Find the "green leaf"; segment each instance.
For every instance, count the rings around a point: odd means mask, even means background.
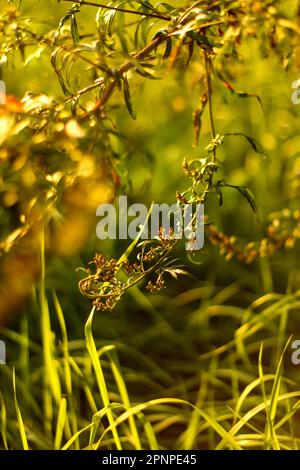
[[[74,17],[76,13],[78,13],[80,10],[80,6],[76,5],[73,5],[67,12],[65,16],[61,19],[58,28],[58,33],[67,21],[71,19],[72,21],[72,17]]]
[[[124,76],[123,79],[123,91],[125,103],[129,113],[134,120],[136,119],[136,115],[132,104],[131,95],[128,81],[126,76]]]
[[[203,34],[201,34],[195,31],[190,31],[186,34],[195,41],[196,41],[197,45],[201,47],[201,46],[211,52],[213,51],[213,49],[214,45],[208,37]]]
[[[170,57],[170,56],[172,49],[172,41],[170,37],[169,36],[166,40],[166,47],[163,57],[164,61],[165,60]]]
[[[80,38],[79,33],[77,22],[75,15],[73,14],[71,17],[71,33],[73,40],[74,43],[76,44],[80,42]]]
[[[217,69],[215,70],[216,74],[223,83],[226,88],[230,91],[230,93],[234,94],[240,98],[255,98],[259,104],[263,113],[264,113],[264,111],[262,101],[259,95],[245,92],[243,91],[239,91],[235,90],[233,86],[227,81],[223,75],[220,70]]]
[[[252,193],[247,187],[243,186],[232,185],[225,183],[224,182],[224,186],[229,187],[235,189],[240,192],[247,201],[249,204],[254,213],[257,214],[258,212],[258,208],[254,197]]]
[[[257,153],[262,154],[260,155],[266,156],[259,142],[254,138],[243,133],[239,132],[235,132],[233,133],[226,133],[225,136],[241,136],[245,138],[251,146],[253,150]]]

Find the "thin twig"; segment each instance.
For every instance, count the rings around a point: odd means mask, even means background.
[[[206,77],[207,89],[207,93],[209,109],[209,117],[210,121],[211,133],[212,140],[214,140],[216,136],[214,121],[213,111],[212,100],[212,89],[211,84],[210,65],[210,61],[206,50],[204,50],[205,66]],[[217,158],[216,155],[216,150],[214,147],[213,152],[213,163],[216,163]]]

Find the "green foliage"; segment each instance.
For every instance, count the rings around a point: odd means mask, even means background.
[[[7,85],[7,103],[0,106],[0,277],[1,281],[0,322],[11,321],[9,327],[1,327],[1,335],[8,343],[8,366],[0,366],[0,447],[22,449],[298,449],[300,440],[296,417],[300,406],[296,371],[291,364],[288,339],[299,332],[299,240],[300,236],[298,108],[291,103],[291,77],[298,78],[299,52],[298,1],[169,0],[161,3],[140,0],[115,2],[68,0],[0,2],[0,75]],[[203,251],[191,257],[190,278],[182,277],[185,255],[178,241],[161,239],[150,243],[136,241],[128,248],[120,241],[105,244],[95,240],[95,209],[100,203],[113,201],[119,192],[144,202],[174,202],[175,196],[180,204],[206,203],[206,243]],[[92,258],[94,270],[87,268],[84,279],[75,269],[88,264]],[[14,311],[24,312],[21,319],[11,320]],[[96,308],[88,315],[90,299]]]

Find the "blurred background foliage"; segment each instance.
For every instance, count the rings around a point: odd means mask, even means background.
[[[50,299],[50,312],[56,310],[50,293],[55,290],[62,307],[74,360],[88,375],[89,367],[84,351],[83,328],[91,303],[80,295],[77,285],[83,274],[77,268],[86,265],[98,250],[117,259],[128,247],[125,241],[98,241],[95,234],[96,222],[95,209],[100,203],[112,201],[126,190],[131,202],[145,203],[150,207],[152,201],[174,203],[177,191],[184,191],[189,184],[182,168],[182,161],[206,157],[205,149],[211,141],[208,108],[204,113],[198,146],[194,144],[193,112],[198,108],[204,81],[203,50],[197,47],[187,68],[188,51],[163,61],[164,48],[159,47],[153,73],[159,79],[150,80],[130,70],[127,75],[137,120],[133,120],[126,109],[122,93],[117,90],[109,103],[109,119],[94,124],[95,136],[62,110],[52,137],[29,133],[26,121],[20,126],[14,117],[16,113],[41,105],[51,110],[53,101],[62,102],[65,98],[45,43],[14,51],[6,61],[0,57],[2,78],[6,83],[8,98],[6,109],[0,113],[0,188],[1,194],[0,223],[2,240],[0,318],[8,345],[8,363],[16,365],[17,379],[25,381],[19,392],[20,407],[24,405],[25,423],[34,447],[51,448],[51,429],[43,436],[42,418],[30,419],[29,407],[38,408],[41,377],[39,354],[40,334],[37,325],[41,316],[35,294],[40,285],[40,234],[46,225],[46,289]],[[291,242],[272,257],[260,257],[250,265],[223,256],[207,239],[204,247],[191,264],[182,244],[176,251],[194,277],[169,282],[166,289],[155,295],[147,294],[141,285],[129,291],[113,312],[94,315],[94,330],[97,346],[116,344],[130,396],[136,404],[152,398],[172,396],[198,403],[214,416],[223,416],[226,430],[238,416],[225,417],[244,388],[257,377],[258,352],[262,339],[265,343],[264,368],[274,374],[287,337],[300,335],[299,317],[300,255],[299,242]],[[227,87],[215,72],[212,77],[212,96],[215,125],[218,134],[241,133],[258,140],[261,152],[257,152],[242,136],[228,136],[218,150],[218,158],[221,163],[220,177],[232,185],[247,186],[254,195],[260,214],[255,216],[239,192],[225,188],[222,208],[215,193],[206,202],[206,213],[219,230],[238,239],[242,251],[249,242],[257,242],[266,236],[266,227],[283,216],[288,220],[299,209],[300,183],[299,117],[300,107],[292,103],[292,83],[299,78],[299,1],[280,1],[226,2],[244,11],[246,38],[235,37],[235,46],[214,58],[214,70],[225,71]],[[200,431],[190,415],[175,414],[166,406],[160,417],[158,411],[149,417],[164,449],[177,444],[187,448],[216,448],[220,438],[211,428]],[[34,31],[40,35],[56,29],[72,3],[49,0],[25,0],[9,4],[13,15],[16,7],[21,17],[31,18]],[[129,54],[120,51],[128,46],[128,52],[140,50],[145,45],[142,34],[133,44],[137,18],[117,12],[112,27],[120,33],[114,45],[117,51],[107,55],[108,63],[121,65]],[[95,7],[83,6],[76,16],[81,43],[89,42],[96,31]],[[81,426],[90,420],[89,400],[81,383],[73,394],[82,411]],[[70,89],[89,85],[89,74],[81,72],[82,62],[74,64]],[[297,412],[295,426],[285,428],[281,435],[294,438],[287,446],[296,447],[300,438]],[[51,316],[53,338],[48,340],[60,350],[59,323],[54,312]],[[9,366],[1,366],[4,400],[11,391]],[[291,386],[297,388],[297,367],[292,365],[289,352],[286,361],[286,374],[295,381]],[[166,23],[152,19],[149,24],[148,42]],[[261,412],[253,425],[264,434],[266,417]],[[262,394],[257,392],[246,405],[246,410],[263,401]],[[106,363],[108,386],[114,402],[117,395]],[[245,322],[250,333],[237,342],[237,332]],[[245,442],[245,447],[261,447],[261,437],[256,437]],[[59,33],[70,42],[70,22],[66,22]],[[278,407],[282,416],[295,405],[288,402]],[[96,137],[102,126],[110,130],[105,139]],[[23,234],[17,231],[33,220],[37,223]],[[13,403],[7,401],[9,419],[14,422]],[[169,0],[173,8],[183,8],[182,1]],[[8,434],[11,441],[18,427],[13,424]],[[125,7],[134,9],[137,2],[125,2]],[[0,0],[1,14],[7,7],[7,2]],[[250,12],[258,20],[246,23]],[[24,339],[29,337],[34,344],[32,350]],[[88,98],[92,102],[96,99],[92,93]],[[187,422],[189,433],[183,434]],[[67,117],[67,125],[60,124]]]

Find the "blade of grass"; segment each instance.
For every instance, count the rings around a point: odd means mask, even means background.
[[[101,410],[96,412],[93,416],[92,420],[92,424],[90,432],[89,443],[89,450],[95,450],[94,445],[95,440],[96,438],[96,434],[100,423],[104,416],[105,416],[110,412],[112,412],[112,410],[124,409],[124,405],[117,403],[110,403],[110,405],[108,406],[103,407]]]
[[[53,334],[51,330],[50,317],[48,304],[45,292],[45,251],[44,230],[42,230],[41,241],[41,279],[39,295],[40,299],[41,319],[41,331],[43,348],[44,370],[45,368],[44,377],[44,397],[45,425],[47,432],[51,433],[53,415],[52,402],[52,396],[59,406],[61,399],[61,389],[59,376],[57,370],[57,366],[53,356]]]
[[[264,437],[265,441],[265,446],[263,447],[267,448],[268,446],[268,442],[271,437],[272,436],[268,435],[268,430],[271,429],[272,425],[270,419],[270,415],[269,408],[267,405],[267,398],[265,386],[266,379],[264,375],[263,368],[263,342],[262,342],[260,347],[258,363],[259,378],[261,386],[262,394],[263,399],[265,404],[265,410],[267,423],[266,425]],[[274,378],[275,380],[275,375]]]
[[[120,366],[116,352],[113,347],[107,348],[102,348],[102,353],[106,353],[110,361],[111,365],[112,372],[116,382],[120,395],[122,401],[126,409],[130,409],[131,405],[125,382],[121,373]],[[129,425],[131,432],[134,444],[136,450],[142,450],[141,444],[134,417],[132,415],[129,419]]]
[[[1,415],[1,435],[3,443],[5,449],[8,450],[7,433],[7,416],[5,403],[4,398],[1,392],[0,393],[0,397]]]
[[[28,323],[28,319],[26,315],[23,315],[21,322],[21,333],[23,338],[26,338],[26,341],[20,343],[19,368],[21,372],[22,379],[23,385],[27,391],[28,400],[22,402],[23,409],[26,408],[26,411],[30,405],[30,397],[32,396],[30,380],[30,372],[29,349],[29,338]]]
[[[124,253],[119,259],[117,263],[118,263],[120,266],[122,262],[127,260],[131,253],[134,249],[139,241],[142,235],[143,231],[147,224],[150,217],[151,213],[152,212],[154,203],[152,202],[145,221],[143,225],[141,226],[139,234],[137,236],[129,246]]]
[[[29,448],[25,429],[20,409],[18,403],[16,391],[16,385],[15,368],[13,368],[13,386],[14,400],[16,413],[17,417],[18,427],[20,435],[23,448],[23,450],[29,450]]]
[[[62,448],[61,450],[68,450],[77,439],[78,441],[79,436],[84,432],[88,430],[92,427],[93,424],[91,423],[78,431],[72,436]]]
[[[268,399],[266,403],[261,403],[250,410],[232,427],[228,433],[232,436],[236,435],[238,432],[246,423],[263,410],[264,410],[266,406],[270,406],[271,399]],[[283,394],[278,397],[277,402],[279,402],[291,398],[296,398],[300,396],[300,390],[295,392],[291,392]],[[222,441],[217,445],[216,450],[220,450],[224,448],[226,442],[223,438]]]
[[[70,420],[72,429],[72,433],[75,434],[78,430],[78,426],[73,395],[72,386],[72,376],[70,364],[69,348],[68,341],[67,330],[66,326],[63,312],[57,296],[55,292],[53,292],[54,305],[56,312],[61,332],[62,338],[63,359],[64,367],[64,376],[70,411]],[[75,447],[78,451],[80,447],[79,442],[75,440]]]
[[[104,406],[108,407],[110,405],[110,401],[107,389],[103,372],[97,351],[93,336],[92,329],[92,324],[95,308],[93,308],[87,321],[85,327],[85,334],[87,350],[88,350],[94,370],[101,398]],[[115,444],[117,449],[120,450],[122,449],[121,442],[117,431],[114,425],[114,418],[111,410],[109,410],[108,416],[109,426],[112,432]]]
[[[274,428],[275,422],[277,409],[278,399],[280,392],[282,374],[283,360],[285,352],[290,342],[292,337],[291,336],[288,340],[279,360],[272,389],[270,401],[269,415],[269,419],[267,423],[266,436],[266,444],[268,450],[272,445],[274,450],[280,450],[280,446],[277,439],[275,427]]]
[[[65,425],[67,416],[67,402],[65,398],[62,398],[59,408],[55,437],[54,443],[54,447],[55,451],[60,449]]]
[[[207,421],[217,434],[222,437],[227,444],[229,448],[237,450],[243,449],[238,445],[233,437],[212,417],[205,412],[199,409],[194,405],[185,400],[173,398],[163,398],[159,399],[151,400],[145,403],[140,404],[133,407],[129,410],[125,412],[114,421],[113,426],[116,427],[120,424],[127,420],[129,417],[134,415],[153,406],[158,406],[164,404],[171,404],[184,405],[188,406],[197,411],[202,418]],[[113,429],[111,425],[104,431],[98,443],[98,445],[106,434]]]
[[[161,448],[160,447],[157,441],[156,435],[152,426],[150,422],[143,413],[139,413],[138,412],[137,417],[143,426],[145,434],[146,437],[149,445],[149,449],[152,450],[158,450]]]

